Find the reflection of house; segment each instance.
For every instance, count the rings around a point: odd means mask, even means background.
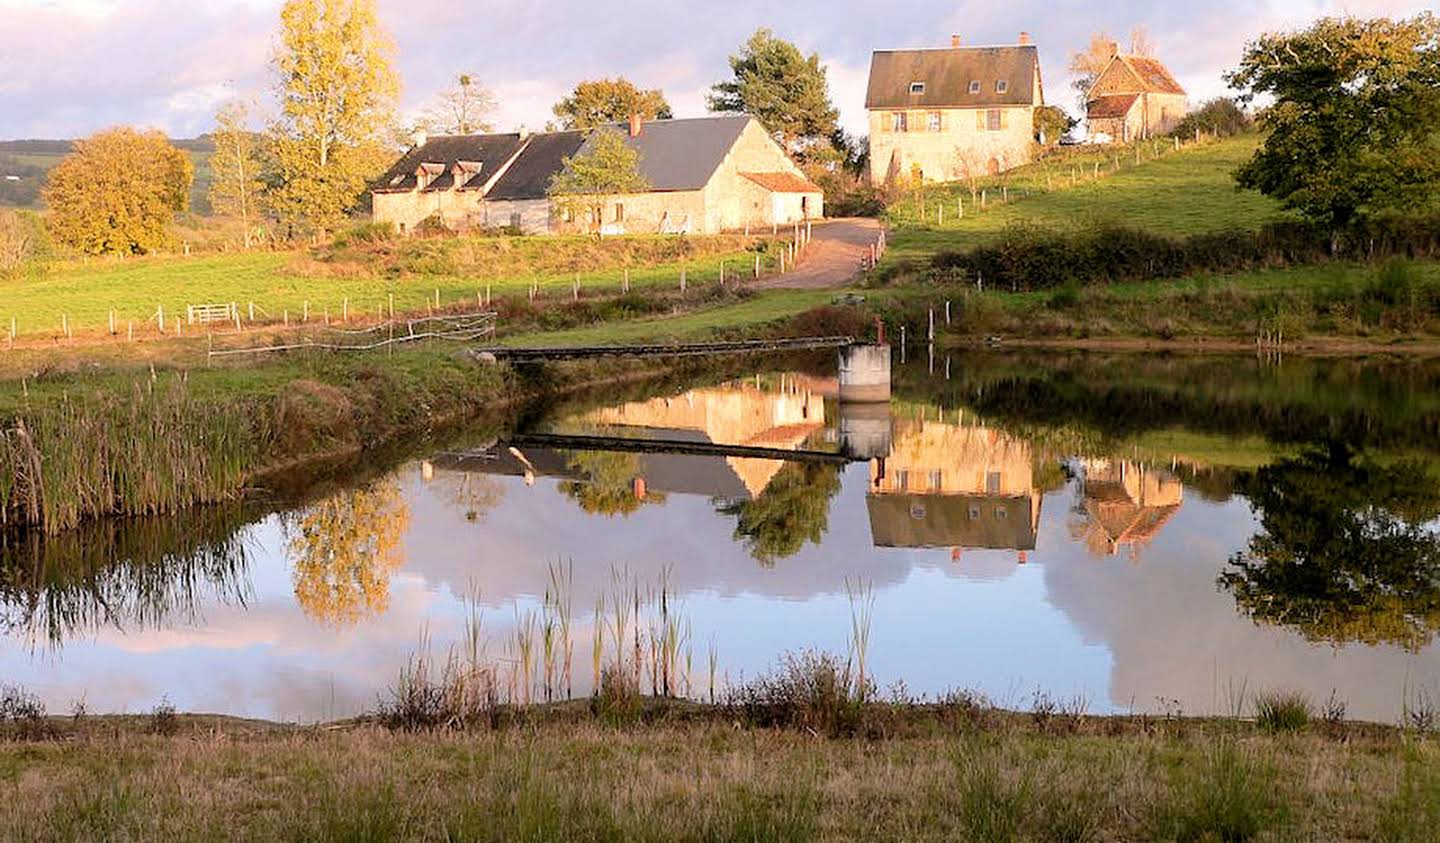
[[[682,438],[724,444],[789,449],[797,449],[825,425],[824,397],[800,387],[783,375],[778,390],[763,389],[747,382],[689,391],[679,396],[657,398],[599,410],[582,417],[584,422],[595,425],[642,428],[638,434],[650,438]],[[745,487],[745,497],[757,497],[783,465],[779,460],[727,457],[724,462]]]
[[[1115,555],[1122,546],[1129,546],[1133,552],[1151,541],[1179,509],[1183,501],[1183,484],[1171,474],[1126,461],[1088,460],[1084,464],[1081,507],[1086,521],[1081,528],[1085,543],[1097,555]]]
[[[1034,483],[1033,455],[1027,443],[992,429],[926,421],[897,423],[890,457],[871,462],[871,481],[867,501],[874,544],[885,547],[941,547],[1029,551],[1035,548],[1042,498]]]

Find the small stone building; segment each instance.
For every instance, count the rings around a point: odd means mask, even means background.
[[[1104,68],[1087,94],[1087,126],[1091,137],[1122,143],[1167,134],[1188,114],[1188,99],[1184,90],[1160,61],[1154,58],[1116,53]]]
[[[432,215],[452,229],[512,227],[529,234],[570,231],[599,231],[605,233],[708,233],[788,224],[823,217],[823,195],[756,120],[746,115],[631,122],[602,128],[621,133],[625,143],[639,153],[639,169],[651,187],[643,193],[606,197],[580,219],[559,211],[546,196],[552,177],[563,169],[565,159],[587,154],[596,130],[519,134],[452,136],[421,139],[373,187],[373,218],[407,232]]]
[[[930,182],[951,181],[1010,169],[1032,161],[1035,145],[1034,109],[1045,104],[1037,49],[1022,32],[1018,44],[1009,46],[965,47],[953,36],[950,48],[875,51],[872,58],[866,102],[869,114],[870,178],[877,185],[900,179],[917,179]]]

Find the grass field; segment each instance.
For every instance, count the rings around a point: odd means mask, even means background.
[[[990,205],[979,211],[971,204],[969,187],[960,183],[929,187],[923,193],[926,212],[922,222],[919,215],[920,193],[906,197],[891,209],[893,228],[887,262],[926,258],[942,249],[962,249],[989,242],[1011,225],[1024,224],[1062,229],[1093,221],[1113,222],[1175,237],[1235,228],[1255,228],[1282,215],[1276,203],[1256,193],[1236,190],[1232,175],[1235,169],[1252,155],[1259,142],[1258,136],[1246,135],[1167,152],[1137,164],[1122,151],[1119,170],[1102,160],[1116,153],[1092,152],[1091,169],[1079,158],[1073,164],[1074,171],[1087,177],[1070,186],[1071,159],[1027,165],[1011,173],[1011,202],[999,203],[995,187],[988,188]],[[956,215],[957,198],[966,205],[963,219]],[[1099,178],[1094,178],[1094,163],[1100,163]],[[1054,189],[1045,189],[1047,172]],[[940,207],[945,208],[943,225],[939,222]]]
[[[339,321],[347,309],[351,319],[375,319],[393,306],[397,312],[423,312],[439,298],[440,307],[477,304],[477,296],[525,295],[533,282],[544,298],[571,298],[578,273],[581,295],[619,292],[627,270],[632,288],[678,288],[682,270],[688,287],[717,283],[724,262],[728,278],[753,274],[755,254],[726,239],[727,251],[714,251],[702,241],[695,245],[696,256],[662,263],[626,263],[635,250],[619,239],[602,245],[566,243],[564,238],[516,246],[515,269],[507,269],[503,261],[488,260],[475,269],[446,260],[431,261],[433,272],[418,258],[419,271],[391,273],[352,264],[324,265],[303,252],[231,254],[196,257],[158,257],[73,261],[55,265],[49,271],[5,282],[0,303],[0,335],[9,331],[13,320],[18,336],[59,336],[65,323],[76,333],[106,331],[113,310],[120,335],[133,323],[138,333],[156,334],[156,313],[163,307],[167,322],[184,315],[187,304],[237,303],[245,318],[253,301],[260,322],[301,321],[307,308],[311,322]],[[575,270],[560,270],[563,260],[521,260],[523,253],[578,251],[582,244],[585,251]],[[762,256],[762,271],[770,271],[774,256]],[[616,254],[608,259],[604,252],[612,245]]]
[[[1440,816],[1440,757],[1433,738],[1394,731],[1358,731],[1274,718],[1257,725],[1173,720],[1130,721],[1069,715],[982,715],[980,722],[959,711],[924,728],[853,738],[824,739],[801,730],[748,728],[716,718],[608,725],[594,719],[473,731],[403,734],[374,728],[300,729],[170,716],[96,720],[68,739],[0,742],[0,836],[8,840],[623,841],[1049,841],[1153,840],[1168,841],[1430,840]]]

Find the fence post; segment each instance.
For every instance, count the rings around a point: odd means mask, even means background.
[[[434,308],[439,311],[440,308],[440,292],[437,287],[434,292]]]
[[[630,289],[629,267],[623,269],[622,282],[622,293],[628,293]]]
[[[134,340],[133,321],[127,321],[127,342],[133,342]]]
[[[303,303],[302,322],[308,324],[309,314],[309,304],[307,298]]]
[[[573,286],[573,300],[577,301],[579,300],[580,278],[580,274],[577,272],[574,279]]]
[[[108,315],[108,326],[110,335],[113,336],[116,334],[116,324],[115,311],[111,309]]]
[[[724,285],[725,277],[725,263],[723,260],[720,262],[719,273],[719,282],[722,287]]]
[[[342,323],[348,322],[348,296],[342,298]]]
[[[761,268],[761,261],[759,253],[757,252],[754,258],[754,278],[760,278]]]
[[[286,309],[282,309],[282,319],[284,327],[288,327],[289,323],[288,314],[288,308],[284,308]]]
[[[951,324],[951,301],[947,299],[945,302],[945,323],[947,326]]]
[[[944,205],[937,205],[937,226],[943,227],[944,221]]]
[[[68,321],[68,316],[62,312],[62,334],[65,338],[69,338],[70,332]]]
[[[935,312],[932,306],[928,311],[927,341],[933,345],[935,334]]]
[[[489,306],[491,302],[491,285],[487,284],[485,288],[485,306]]]
[[[686,269],[682,266],[680,273],[680,290],[683,294],[687,288],[687,274]]]
[[[248,318],[251,323],[254,323],[255,319],[255,307],[253,301],[248,301]]]
[[[10,323],[9,336],[10,344],[13,345],[17,335],[17,324],[16,317],[12,316]]]
[[[394,320],[394,293],[388,293],[388,318]]]

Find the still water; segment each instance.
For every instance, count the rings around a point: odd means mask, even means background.
[[[1351,717],[1393,722],[1407,702],[1440,695],[1440,537],[1440,363],[1219,357],[1178,358],[992,353],[906,361],[889,406],[856,408],[836,402],[833,363],[824,359],[779,360],[760,371],[710,376],[679,387],[650,385],[526,411],[362,472],[175,519],[99,525],[46,542],[11,541],[0,560],[0,681],[30,688],[59,713],[81,700],[89,712],[146,711],[164,699],[180,709],[311,722],[370,709],[414,652],[455,648],[478,612],[489,658],[514,666],[521,658],[515,630],[543,619],[545,594],[561,592],[570,607],[571,693],[589,693],[592,642],[617,594],[664,586],[680,636],[681,691],[707,696],[712,657],[720,689],[771,668],[783,653],[808,648],[847,653],[860,593],[873,599],[866,667],[882,687],[901,681],[912,695],[971,688],[1006,706],[1027,707],[1038,692],[1101,712],[1227,713],[1239,689],[1287,688],[1344,701]]]

